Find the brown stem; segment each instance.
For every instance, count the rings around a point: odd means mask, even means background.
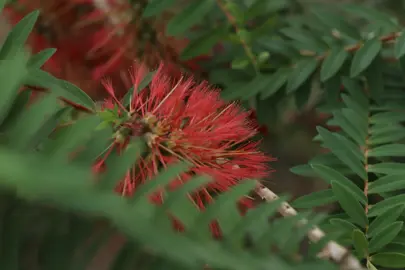
[[[240,28],[238,25],[237,21],[229,11],[221,0],[217,0],[216,2],[220,9],[221,9],[231,25],[232,25],[236,33],[240,32]],[[249,58],[252,63],[252,64],[256,71],[258,70],[258,64],[256,59],[251,49],[247,43],[246,42],[246,41],[241,38],[239,40],[246,54]]]

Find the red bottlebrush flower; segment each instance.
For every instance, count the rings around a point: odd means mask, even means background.
[[[193,166],[187,173],[182,175],[172,182],[169,188],[175,188],[190,180],[193,175],[209,175],[215,180],[191,196],[194,202],[199,208],[204,209],[206,204],[212,202],[215,195],[227,190],[243,179],[262,178],[269,174],[267,163],[273,159],[258,150],[258,142],[249,141],[257,132],[254,125],[249,119],[249,112],[244,112],[234,103],[227,104],[220,99],[219,92],[205,83],[199,84],[194,83],[192,79],[183,79],[172,81],[167,75],[165,68],[161,65],[148,87],[139,92],[135,90],[129,108],[125,108],[117,99],[112,85],[109,80],[104,83],[106,89],[110,96],[104,103],[104,109],[119,108],[119,114],[131,116],[128,120],[120,125],[117,129],[126,129],[125,134],[144,137],[149,148],[148,154],[137,163],[126,176],[117,188],[118,192],[129,196],[135,192],[138,186],[158,173],[158,169],[180,161],[189,161]],[[143,64],[131,73],[133,86],[136,90],[147,73],[147,68]],[[120,151],[129,139],[120,135],[114,144],[113,148]],[[157,203],[161,202],[163,198],[159,196],[152,199]],[[245,206],[250,206],[250,199],[246,198],[243,202]],[[101,166],[99,161],[96,166]]]

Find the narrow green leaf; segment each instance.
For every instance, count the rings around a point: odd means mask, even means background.
[[[25,107],[28,103],[32,94],[33,93],[29,90],[25,90],[21,92],[20,92],[17,97],[12,104],[10,110],[5,118],[3,123],[1,123],[1,129],[6,130],[7,130],[9,126],[13,125],[13,124],[21,115],[24,111]]]
[[[259,93],[263,91],[268,87],[275,87],[272,84],[274,75],[270,75],[270,76],[266,74],[258,73],[251,81],[245,84],[241,83],[234,87],[230,87],[225,90],[221,92],[221,97],[226,100],[234,100],[236,99],[247,100]]]
[[[137,201],[141,199],[146,197],[155,191],[163,186],[165,186],[176,179],[181,174],[187,171],[191,167],[190,164],[184,163],[181,162],[170,166],[166,169],[159,172],[154,178],[140,186],[139,188],[131,200],[135,206]]]
[[[74,124],[64,128],[63,133],[51,142],[52,147],[47,148],[47,152],[51,155],[53,159],[69,159],[69,154],[76,150],[78,150],[80,146],[84,146],[84,145],[91,137],[92,133],[100,122],[100,118],[96,115],[92,115],[81,118]]]
[[[181,34],[196,24],[196,23],[201,22],[204,17],[212,10],[215,5],[215,1],[211,0],[207,0],[203,1],[194,1],[186,7],[178,14],[168,22],[167,29],[167,34],[171,36],[176,36]]]
[[[349,55],[344,48],[338,47],[332,49],[324,61],[321,67],[320,76],[322,82],[324,82],[328,80],[338,73],[345,61],[348,57]]]
[[[328,26],[328,29],[334,29],[338,30],[341,34],[345,35],[355,40],[359,40],[361,37],[359,30],[354,26],[350,24],[347,20],[343,19],[342,16],[330,11],[329,9],[317,7],[313,7],[312,9],[311,7],[311,12],[316,18],[320,20],[322,24]]]
[[[303,164],[305,165],[298,165],[291,168],[290,167],[290,172],[291,172],[297,175],[309,177],[313,177],[317,175],[316,174],[311,166],[307,164]]]
[[[352,192],[356,199],[364,205],[367,204],[367,198],[362,190],[349,179],[342,174],[336,170],[331,168],[330,167],[319,164],[312,164],[311,166],[318,175],[329,183],[333,181],[337,181],[338,182]]]
[[[286,90],[288,94],[298,89],[315,71],[317,67],[318,63],[318,61],[314,58],[306,58],[297,63],[294,69],[290,75],[289,76]]]
[[[143,11],[142,16],[142,17],[146,18],[159,15],[166,9],[170,7],[174,4],[176,0],[152,0],[150,1],[149,1]]]
[[[369,172],[386,174],[401,174],[405,173],[405,164],[401,163],[388,162],[384,162],[382,163],[374,164],[370,164],[368,168],[368,170]]]
[[[377,55],[376,57],[371,63],[367,69],[366,68],[365,74],[367,81],[367,85],[371,96],[374,100],[379,101],[384,91],[384,87],[385,87],[383,79],[383,72],[385,65],[385,64],[381,57]]]
[[[0,80],[2,83],[2,89],[0,92],[0,123],[6,118],[7,114],[11,108],[15,98],[18,94],[18,89],[27,73],[26,65],[27,59],[27,54],[21,51],[13,56],[9,55],[10,59],[7,58],[1,61],[0,62]]]
[[[37,10],[31,12],[18,22],[13,28],[7,37],[0,51],[0,59],[5,59],[7,55],[14,55],[18,51],[23,48],[24,45],[35,24],[37,20],[39,15],[39,11]]]
[[[387,198],[373,205],[369,211],[368,216],[370,217],[374,217],[382,214],[394,207],[397,207],[401,205],[405,202],[405,194],[400,194],[402,195],[398,195],[391,197]]]
[[[212,181],[209,177],[203,176],[196,176],[191,179],[177,188],[173,191],[167,192],[167,196],[165,196],[163,205],[156,210],[154,214],[156,223],[163,222],[168,219],[167,213],[169,212],[181,222],[185,228],[188,228],[198,215],[200,211],[196,205],[191,199],[189,195],[204,188],[208,183]]]
[[[368,231],[368,235],[369,237],[373,237],[377,234],[381,232],[382,229],[396,221],[401,214],[402,214],[405,209],[405,205],[400,205],[402,206],[395,207],[376,217],[370,225]]]
[[[400,141],[405,138],[405,129],[403,128],[399,129],[401,130],[396,130],[395,132],[391,133],[385,133],[378,135],[371,136],[369,139],[369,145],[373,145],[374,146],[379,144],[383,144]]]
[[[341,80],[340,75],[336,74],[329,79],[324,82],[324,94],[326,102],[329,105],[335,107],[341,106],[340,96]]]
[[[95,104],[93,100],[83,91],[79,88],[73,84],[67,81],[61,80],[42,70],[37,69],[35,70],[30,70],[26,78],[25,83],[28,85],[43,87],[52,91],[52,92],[65,98],[69,101],[75,103],[84,107],[90,110],[95,110]]]
[[[249,180],[245,180],[225,193],[221,194],[216,198],[215,202],[207,206],[206,210],[198,217],[190,228],[187,232],[187,234],[199,237],[206,237],[209,230],[209,226],[212,221],[218,219],[221,215],[226,213],[227,211],[231,211],[237,207],[237,203],[240,199],[248,194],[254,189],[257,184],[256,181]]]
[[[4,8],[5,6],[8,1],[9,0],[0,0],[0,13]]]
[[[365,69],[369,67],[369,66],[378,54],[382,48],[382,44],[380,40],[376,38],[369,40],[365,42],[361,48],[355,53],[352,64],[351,63],[350,75],[351,77],[355,77],[362,73]]]
[[[261,91],[261,99],[263,100],[272,96],[279,90],[280,90],[283,85],[287,82],[288,77],[292,70],[288,69],[281,68],[277,70],[277,72],[270,76],[269,83],[265,89]]]
[[[371,239],[369,244],[370,250],[370,252],[376,252],[380,250],[385,246],[391,242],[398,234],[401,230],[403,226],[403,222],[398,221],[391,224],[385,227],[379,232]]]
[[[181,53],[180,59],[185,60],[186,60],[202,55],[209,53],[212,49],[221,39],[226,33],[226,29],[222,28],[218,28],[211,31],[197,39],[191,41],[187,46]]]
[[[355,3],[346,3],[341,6],[345,9],[344,10],[357,16],[359,16],[367,20],[371,23],[377,23],[381,26],[388,27],[391,31],[395,31],[398,27],[398,23],[394,21],[394,17],[391,17],[388,13],[379,11],[378,9],[369,7],[364,5],[360,5]]]
[[[62,118],[72,111],[72,108],[68,107],[63,107],[57,111],[47,119],[45,123],[41,126],[37,133],[30,139],[30,144],[29,148],[34,148],[38,146],[41,142],[46,141],[49,137],[50,135],[60,123]]]
[[[314,207],[326,205],[334,202],[338,200],[337,199],[334,195],[333,191],[329,189],[328,190],[324,190],[310,193],[310,194],[302,196],[293,201],[292,206],[298,208],[312,208]]]
[[[21,116],[18,121],[14,122],[13,126],[8,130],[8,135],[10,139],[10,146],[12,145],[18,149],[25,149],[29,146],[34,135],[40,131],[42,126],[46,121],[48,115],[52,115],[57,111],[58,107],[55,96],[53,95],[45,95],[42,99],[38,101],[21,114]]]
[[[149,72],[148,72],[139,84],[139,85],[136,90],[137,92],[138,93],[148,86],[150,84],[154,77],[157,71],[157,70]],[[130,104],[133,97],[133,86],[132,88],[128,90],[122,101],[122,104],[126,107],[128,107]]]
[[[392,123],[405,121],[405,116],[403,113],[395,112],[380,112],[382,113],[377,113],[371,116],[370,121],[371,123],[376,124],[380,124],[384,123],[384,124],[388,123]]]
[[[252,241],[255,243],[260,240],[263,233],[268,230],[269,226],[268,219],[274,215],[277,211],[282,203],[288,198],[282,196],[276,200],[269,203],[260,204],[255,208],[248,211],[246,215],[235,227],[231,234],[233,237],[225,239],[226,242],[231,243],[235,246],[241,246],[243,242],[242,242],[247,232],[252,236]]]
[[[367,215],[366,217],[365,211],[355,197],[354,197],[352,192],[344,186],[336,181],[331,182],[333,192],[337,198],[341,207],[350,217],[353,221],[364,228],[367,226],[368,222]]]
[[[358,229],[358,227],[350,222],[346,220],[338,218],[333,218],[328,221],[332,224],[332,225],[342,230],[345,230],[351,232],[354,230]]]
[[[117,151],[112,151],[106,160],[107,171],[101,175],[101,179],[97,182],[100,189],[105,190],[113,190],[116,186],[118,182],[122,180],[125,175],[136,162],[143,152],[144,148],[143,141],[138,139],[131,143],[123,152],[118,155]]]
[[[394,49],[395,57],[398,59],[402,58],[405,54],[405,36],[404,31],[402,31],[400,36],[396,39],[396,41]]]
[[[405,188],[405,171],[403,174],[387,175],[383,177],[382,177],[375,181],[370,183],[368,193],[371,194],[376,194],[393,191],[400,190]]]
[[[405,254],[390,252],[382,252],[384,253],[379,253],[374,255],[370,258],[373,263],[380,266],[385,267],[399,269],[403,269],[405,266]]]
[[[336,111],[333,113],[334,119],[336,122],[350,138],[351,138],[360,146],[364,146],[366,141],[366,136],[364,136],[359,128],[356,124],[351,121],[354,119],[348,118],[343,114],[343,110],[339,110],[341,111]]]
[[[334,154],[346,165],[350,168],[358,175],[363,179],[366,179],[367,175],[362,162],[364,158],[358,155],[358,147],[354,148],[350,144],[345,137],[333,133],[319,126],[317,129],[323,140],[326,146],[331,149],[333,154]]]
[[[387,144],[389,145],[385,145],[370,149],[368,153],[370,157],[400,157],[405,156],[405,145],[403,144]]]
[[[28,68],[39,68],[43,66],[53,55],[56,51],[56,49],[52,48],[47,48],[49,49],[45,49],[36,54],[31,56],[28,62]]]
[[[353,243],[357,253],[360,258],[364,258],[368,256],[368,242],[363,232],[358,229],[357,229],[353,231],[352,236]]]

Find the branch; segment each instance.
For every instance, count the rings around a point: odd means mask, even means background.
[[[216,0],[218,6],[222,11],[226,17],[229,23],[231,24],[235,31],[237,35],[240,31],[240,29],[236,20],[226,7],[222,2],[221,0]],[[258,64],[256,58],[253,53],[251,49],[246,42],[246,41],[239,37],[239,41],[241,44],[246,54],[252,63],[253,66],[256,71],[258,71]]]
[[[330,260],[339,265],[341,270],[362,270],[364,269],[357,258],[352,255],[349,250],[344,247],[333,241],[330,241],[318,255],[319,258],[324,259]],[[263,199],[268,202],[276,201],[279,197],[274,192],[260,184],[256,191],[256,193]],[[318,227],[314,227],[313,229],[309,231],[307,236],[311,241],[315,243],[320,241],[326,234]],[[293,208],[287,202],[283,202],[279,209],[279,213],[283,216],[297,216],[297,211]],[[307,220],[302,220],[301,225],[307,224]]]

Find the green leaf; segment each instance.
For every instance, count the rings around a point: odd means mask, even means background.
[[[283,85],[287,82],[288,77],[291,72],[291,70],[290,69],[280,68],[274,74],[269,77],[268,84],[266,88],[267,89],[262,90],[260,98],[263,100],[272,96],[279,90],[280,90]]]
[[[384,90],[383,71],[385,66],[384,62],[380,56],[377,56],[372,62],[368,68],[366,69],[365,74],[367,81],[367,85],[371,96],[374,100],[379,101],[382,94],[383,94]]]
[[[328,221],[333,225],[341,230],[346,230],[350,232],[351,232],[354,230],[358,229],[358,227],[350,222],[346,220],[337,218],[333,218]]]
[[[395,157],[393,156],[400,157],[405,156],[405,145],[401,144],[387,144],[389,145],[385,145],[370,149],[368,153],[370,157]]]
[[[40,131],[42,126],[46,121],[47,117],[54,114],[58,108],[55,96],[51,95],[47,95],[32,105],[25,111],[22,113],[20,118],[9,128],[7,136],[9,136],[11,145],[18,149],[25,150],[29,147],[33,137],[36,134]]]
[[[398,25],[393,19],[395,17],[391,17],[388,13],[382,12],[375,8],[371,8],[364,5],[360,5],[355,3],[345,3],[347,4],[343,4],[343,6],[344,10],[348,12],[364,18],[370,22],[377,23],[382,26],[389,27],[390,31],[394,31],[397,29]]]
[[[166,9],[167,9],[172,6],[175,2],[177,0],[152,0],[150,1],[149,1],[143,11],[142,16],[142,17],[146,18],[159,15],[160,14]]]
[[[326,146],[331,149],[333,154],[334,154],[346,165],[350,168],[358,175],[363,179],[366,179],[367,175],[362,162],[364,158],[357,154],[357,150],[358,150],[356,145],[354,149],[348,142],[346,138],[340,135],[331,132],[322,127],[318,127],[317,129],[323,140]]]
[[[370,270],[378,270],[368,259],[367,262],[367,269]]]
[[[222,38],[226,33],[226,29],[222,28],[215,29],[211,31],[197,39],[191,41],[187,46],[181,53],[180,57],[182,60],[186,60],[202,55],[209,53],[212,49]]]
[[[317,175],[316,174],[311,166],[307,164],[303,164],[305,165],[298,165],[291,168],[290,167],[290,172],[291,172],[297,175],[309,177],[313,177]]]
[[[318,61],[314,58],[306,58],[297,63],[293,71],[289,76],[286,90],[288,94],[298,89],[315,71],[317,67],[318,63]]]
[[[384,199],[384,200],[377,203],[369,210],[368,216],[371,217],[377,216],[382,214],[394,207],[397,207],[404,204],[405,200],[405,194],[400,194],[402,195],[398,195]]]
[[[133,164],[135,164],[137,160],[141,155],[144,150],[143,140],[137,139],[130,144],[122,153],[118,154],[117,151],[112,151],[106,160],[106,167],[108,168],[106,172],[102,174],[101,178],[98,183],[98,187],[103,190],[113,190],[116,186],[118,182],[122,180],[126,173],[131,169]]]
[[[349,55],[344,48],[338,47],[332,49],[324,61],[321,67],[320,76],[322,82],[324,82],[328,80],[338,73],[339,71],[342,67],[345,61],[348,57]]]
[[[51,155],[53,159],[69,159],[69,154],[75,150],[79,149],[80,146],[84,146],[87,141],[91,138],[92,133],[100,122],[99,116],[95,115],[90,115],[82,118],[75,122],[75,124],[65,127],[61,135],[60,135],[54,140],[49,144],[49,147],[44,147],[47,149],[47,153]]]
[[[356,199],[364,205],[368,204],[367,203],[367,198],[362,190],[350,180],[342,174],[336,170],[326,166],[319,164],[312,164],[311,166],[318,175],[330,184],[332,181],[336,181],[347,188],[354,195]]]
[[[73,84],[67,81],[61,80],[56,78],[50,74],[42,70],[36,69],[38,70],[30,70],[25,82],[28,85],[43,87],[52,90],[50,91],[65,98],[69,101],[84,107],[90,110],[95,110],[95,104],[93,100],[83,91],[79,88]]]
[[[230,87],[221,92],[221,97],[226,100],[231,100],[238,99],[247,100],[268,87],[271,87],[272,80],[272,76],[266,74],[258,73],[251,81],[245,84],[241,83],[234,87]]]
[[[365,211],[357,200],[353,195],[351,191],[336,181],[331,182],[333,192],[337,198],[341,207],[350,217],[353,221],[364,228],[367,226],[368,222],[367,215],[366,217]]]
[[[68,107],[63,107],[57,111],[47,119],[45,123],[41,126],[39,130],[30,140],[30,144],[29,148],[35,149],[33,148],[37,147],[42,142],[46,141],[49,137],[50,135],[60,123],[62,118],[72,111],[72,108]]]
[[[298,208],[311,208],[315,207],[329,204],[334,202],[338,200],[337,199],[334,195],[332,191],[333,190],[327,189],[329,190],[324,190],[310,193],[310,194],[302,196],[293,201],[292,206]]]
[[[202,21],[202,20],[213,8],[215,4],[215,0],[207,0],[203,1],[194,1],[187,6],[178,14],[168,22],[166,31],[168,35],[173,36],[181,35],[182,34],[197,23]]]
[[[0,62],[0,82],[2,83],[1,87],[0,96],[0,123],[7,117],[7,114],[12,107],[13,103],[15,99],[18,94],[18,89],[24,77],[27,73],[26,64],[27,58],[25,53],[21,52],[11,57],[10,55],[11,59],[5,59]]]
[[[359,75],[366,69],[367,69],[372,62],[377,56],[382,48],[382,44],[380,40],[376,38],[369,40],[365,42],[361,48],[355,53],[352,64],[351,63],[350,75],[351,77],[355,77]]]
[[[387,175],[383,177],[382,177],[375,181],[370,183],[368,193],[371,194],[376,194],[393,191],[400,190],[405,188],[405,171],[403,174]]]
[[[137,201],[142,199],[146,197],[152,193],[158,188],[165,186],[176,179],[179,175],[185,172],[190,168],[190,164],[185,163],[181,162],[170,166],[165,170],[161,170],[154,178],[141,185],[136,192],[131,200],[135,206]]]
[[[0,51],[0,59],[5,59],[7,55],[14,55],[18,51],[23,48],[24,45],[35,24],[37,20],[39,15],[39,11],[37,10],[32,12],[27,15],[15,25],[7,37]]]
[[[212,221],[218,219],[222,215],[226,214],[226,212],[231,211],[237,207],[237,203],[240,199],[248,194],[254,189],[257,184],[257,181],[246,180],[241,182],[225,193],[220,194],[213,203],[207,206],[206,208],[187,231],[187,235],[192,235],[202,239],[206,237],[209,232],[209,226]],[[233,222],[228,220],[227,222]]]
[[[399,269],[403,269],[405,266],[405,254],[390,252],[382,252],[384,253],[379,253],[372,256],[371,256],[370,260],[375,264],[384,267]]]
[[[313,7],[311,10],[311,12],[316,18],[320,20],[322,24],[328,26],[328,29],[334,29],[338,30],[341,34],[345,35],[355,40],[357,40],[361,38],[361,36],[357,28],[347,22],[349,21],[344,19],[339,15],[325,8]]]
[[[213,180],[206,176],[197,176],[192,178],[188,181],[177,188],[173,191],[167,192],[167,196],[165,196],[163,205],[158,208],[155,212],[155,223],[164,222],[168,219],[167,214],[169,212],[179,220],[181,220],[182,224],[187,228],[194,219],[199,215],[199,210],[193,202],[190,199],[189,195],[198,190],[205,188],[208,183]]]
[[[355,118],[349,118],[343,113],[349,111],[345,110],[347,111],[342,110],[336,111],[333,114],[334,118],[333,118],[335,122],[339,125],[346,134],[355,141],[357,145],[362,146],[364,146],[366,142],[366,132],[362,132],[361,126],[355,124],[353,120],[357,119]]]
[[[369,172],[386,174],[401,174],[405,173],[405,164],[401,163],[388,162],[384,162],[382,163],[374,164],[370,164],[368,168],[368,170]]]
[[[368,256],[368,242],[363,232],[357,229],[353,231],[352,235],[353,243],[357,253],[360,258],[364,258]]]
[[[0,0],[0,13],[4,8],[5,6],[8,1],[9,0]]]
[[[28,62],[28,68],[39,68],[43,66],[53,55],[56,51],[56,49],[54,48],[47,48],[49,49],[45,49],[36,54],[31,56]]]
[[[402,206],[395,207],[376,217],[370,225],[367,233],[369,237],[373,237],[377,234],[381,232],[382,229],[396,221],[401,214],[402,214],[405,209],[405,205],[400,205]]]
[[[393,123],[401,121],[405,121],[405,116],[403,113],[393,112],[380,112],[382,113],[377,113],[371,116],[370,122],[374,124],[384,123],[385,125],[388,121],[388,123]]]
[[[145,75],[145,76],[140,83],[137,89],[136,88],[137,92],[138,93],[148,86],[150,84],[154,77],[157,71],[157,70],[153,71],[152,71]],[[128,90],[128,91],[122,100],[122,104],[126,107],[128,107],[130,104],[133,97],[133,86],[132,88]]]
[[[398,235],[401,230],[403,226],[403,222],[398,221],[391,224],[385,227],[379,232],[371,239],[369,244],[370,250],[370,252],[376,252],[381,249],[388,244]]]
[[[286,200],[286,197],[281,197],[276,200],[269,203],[260,204],[255,208],[248,211],[246,215],[235,227],[231,234],[233,237],[225,239],[226,242],[231,243],[235,246],[240,246],[247,232],[252,236],[252,240],[255,244],[257,241],[261,241],[261,237],[264,232],[268,230],[268,219],[274,215],[277,211],[282,203]]]
[[[398,59],[402,58],[405,54],[405,36],[404,31],[402,31],[400,36],[396,39],[395,47],[394,48],[394,53],[396,58]]]

